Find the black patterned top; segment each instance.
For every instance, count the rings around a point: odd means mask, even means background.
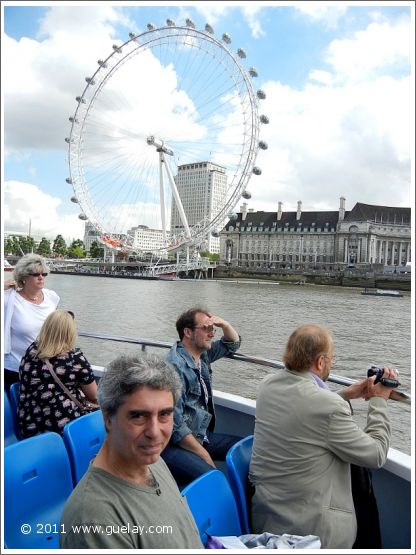
[[[20,386],[20,394],[18,412],[18,418],[21,435],[25,438],[49,431],[53,431],[62,435],[65,424],[83,415],[78,407],[54,380],[43,360],[37,358],[37,343],[33,342],[28,348],[21,361],[19,370]],[[58,377],[74,396],[80,401],[84,398],[80,388],[80,384],[91,384],[95,379],[91,366],[80,349],[76,348],[75,350],[49,359]]]

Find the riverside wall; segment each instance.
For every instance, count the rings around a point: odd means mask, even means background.
[[[372,272],[356,270],[348,270],[333,272],[316,271],[308,272],[285,270],[273,270],[266,268],[245,268],[229,266],[218,266],[214,271],[214,278],[219,279],[223,278],[234,279],[240,278],[249,279],[256,279],[276,281],[291,283],[298,283],[303,282],[320,285],[345,286],[345,287],[376,288],[391,290],[411,291],[411,280],[410,275],[401,276],[378,274]]]

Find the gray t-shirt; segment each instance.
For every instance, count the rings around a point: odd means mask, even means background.
[[[173,478],[162,458],[149,467],[156,482],[151,486],[139,486],[117,477],[102,469],[91,466],[73,491],[65,506],[60,527],[60,547],[67,549],[80,549],[84,548],[101,549],[203,549],[197,528],[186,501],[181,495]]]

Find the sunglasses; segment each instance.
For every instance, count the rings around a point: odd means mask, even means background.
[[[44,273],[36,272],[34,273],[28,274],[34,277],[38,277],[40,276],[44,277],[48,276],[48,273]]]
[[[202,325],[200,326],[194,326],[193,330],[194,329],[202,329],[204,332],[209,333],[215,334],[216,332],[216,328],[213,327],[215,326],[209,325]]]

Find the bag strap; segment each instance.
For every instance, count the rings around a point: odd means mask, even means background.
[[[55,372],[49,360],[50,359],[44,359],[44,361],[55,382],[57,383],[66,394],[81,410],[85,409],[81,402],[79,402],[76,398],[62,382],[58,377]]]

